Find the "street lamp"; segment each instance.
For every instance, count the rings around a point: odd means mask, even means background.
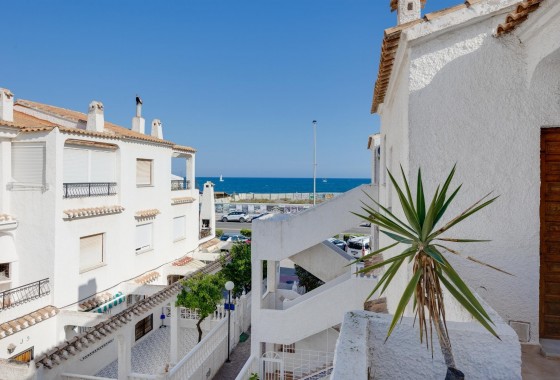
[[[317,167],[316,156],[316,128],[317,122],[318,121],[314,120],[312,121],[313,127],[314,148],[314,152],[313,173],[313,204],[315,207],[316,203],[316,171]]]
[[[225,287],[228,292],[228,343],[227,348],[228,352],[228,356],[226,362],[229,363],[230,361],[230,325],[231,305],[231,291],[232,291],[234,287],[234,283],[232,281],[228,281],[225,283]]]

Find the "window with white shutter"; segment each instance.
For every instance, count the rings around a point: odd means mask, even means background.
[[[103,240],[104,234],[97,234],[80,238],[80,272],[84,272],[88,270],[93,269],[99,266],[104,263],[104,253]]]
[[[153,160],[145,159],[137,159],[136,174],[137,181],[137,185],[142,186],[152,185],[152,169]]]
[[[116,151],[98,150],[90,150],[90,182],[116,182]]]
[[[175,217],[173,220],[173,225],[174,241],[176,241],[181,240],[186,238],[186,216],[181,216],[179,217]]]
[[[89,182],[89,153],[87,149],[73,148],[65,147],[64,149],[63,166],[63,183],[84,183]]]
[[[45,184],[45,143],[18,143],[14,142],[12,145],[12,177],[15,182],[27,184]]]
[[[140,253],[152,249],[153,245],[153,223],[146,224],[136,225],[136,248],[135,246],[136,253]]]
[[[116,181],[116,152],[109,150],[74,147],[64,147],[64,157],[63,161],[64,165],[63,180],[64,183],[103,183]]]

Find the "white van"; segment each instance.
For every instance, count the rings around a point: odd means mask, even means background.
[[[362,236],[358,237],[352,238],[347,241],[347,253],[351,255],[356,258],[360,258],[370,253],[370,236]]]

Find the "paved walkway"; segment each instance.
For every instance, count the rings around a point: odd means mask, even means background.
[[[242,343],[240,342],[234,349],[230,355],[231,363],[224,363],[220,369],[212,379],[219,380],[234,380],[243,367],[250,356],[251,351],[250,336],[246,341]],[[250,334],[250,330],[246,334]]]
[[[136,373],[147,374],[157,374],[162,373],[166,365],[169,361],[170,337],[170,327],[160,329],[156,327],[156,330],[133,347],[131,353],[132,371]],[[196,329],[181,328],[182,335],[179,339],[179,359],[192,350],[197,343],[198,337],[198,333]],[[118,360],[115,360],[96,374],[96,376],[117,379],[118,371]],[[208,332],[204,331],[203,337]]]
[[[556,380],[560,378],[560,360],[548,359],[540,354],[540,346],[534,345],[522,344],[522,376],[523,380]]]

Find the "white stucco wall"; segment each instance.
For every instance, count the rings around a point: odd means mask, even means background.
[[[331,379],[366,379],[368,375],[376,379],[440,379],[445,377],[446,367],[437,338],[434,335],[432,359],[432,351],[419,341],[418,323],[414,327],[414,319],[406,317],[397,325],[389,339],[385,341],[393,315],[372,313],[363,311],[354,311],[346,314],[335,354],[335,368]],[[489,309],[490,316],[496,321],[496,331],[502,340],[497,339],[476,323],[447,322],[456,365],[469,379],[501,379],[508,380],[521,379],[521,350],[515,333],[493,310]]]
[[[415,179],[418,167],[422,167],[425,190],[432,194],[437,184],[442,183],[454,163],[458,164],[455,184],[464,184],[457,199],[447,212],[449,219],[490,191],[501,196],[496,202],[446,234],[450,237],[493,239],[490,243],[462,245],[459,250],[465,255],[469,255],[513,273],[513,278],[476,264],[450,258],[470,285],[507,321],[529,322],[531,326],[530,342],[538,341],[539,275],[539,205],[540,186],[539,155],[541,126],[560,126],[560,114],[558,88],[560,81],[557,68],[560,61],[558,45],[559,22],[550,16],[559,14],[558,2],[543,2],[540,9],[529,16],[529,20],[512,33],[499,38],[492,36],[498,24],[503,22],[508,8],[473,21],[467,21],[482,5],[437,20],[429,26],[421,25],[411,29],[401,41],[400,50],[407,50],[409,65],[407,99],[401,110],[407,114],[409,144],[403,144],[408,153],[402,155],[406,173]],[[388,103],[382,107],[382,133],[389,140],[402,135],[393,125],[403,119],[392,99],[403,94],[394,89]],[[444,27],[461,21],[465,23],[449,32]],[[387,189],[381,186],[380,199],[387,200]],[[507,0],[483,6],[497,8],[497,3],[510,4]],[[394,307],[395,297],[390,297],[389,308]],[[400,71],[396,81],[403,80],[404,73]],[[443,30],[429,34],[430,28]]]

